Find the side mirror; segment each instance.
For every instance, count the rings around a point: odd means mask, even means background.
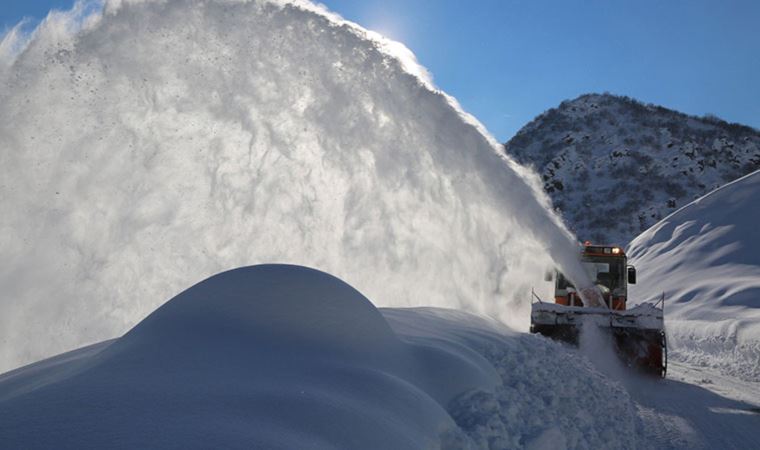
[[[544,275],[544,280],[548,282],[549,282],[553,280],[553,270],[546,270],[546,271]]]
[[[636,284],[636,270],[634,266],[628,266],[627,269],[627,275],[628,283],[631,284]]]

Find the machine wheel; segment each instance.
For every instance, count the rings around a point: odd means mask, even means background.
[[[663,360],[662,362],[661,377],[664,378],[666,377],[668,361],[667,346],[666,334],[662,330],[661,336],[662,356]]]

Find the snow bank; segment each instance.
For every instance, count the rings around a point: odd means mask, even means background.
[[[498,372],[501,382],[492,391],[474,390],[463,393],[448,404],[448,412],[472,441],[470,448],[488,449],[643,448],[649,445],[641,439],[643,425],[633,401],[621,385],[600,373],[589,361],[567,347],[539,336],[511,331],[494,322],[459,311],[429,308],[383,309],[383,314],[402,339],[409,342],[419,341],[461,346],[482,355]]]
[[[225,272],[197,284],[166,303],[121,338],[44,361],[0,376],[0,436],[5,447],[16,448],[348,448],[409,449],[432,448],[633,448],[638,446],[636,409],[627,394],[556,343],[535,336],[505,331],[501,325],[459,311],[438,309],[376,309],[364,296],[341,280],[316,270],[286,265],[262,265]]]
[[[302,267],[269,265],[244,268],[217,275],[185,291],[154,312],[131,331],[96,354],[75,355],[67,362],[34,374],[34,366],[7,374],[0,381],[0,417],[3,445],[16,448],[145,448],[149,447],[202,448],[427,448],[440,445],[441,437],[457,429],[440,403],[464,390],[492,387],[496,377],[458,361],[456,350],[448,353],[441,346],[426,365],[416,364],[413,346],[404,345],[369,301],[345,283],[326,274]],[[425,371],[457,369],[463,376],[443,389],[435,389],[435,378]]]
[[[760,227],[760,172],[754,172],[699,199],[672,214],[634,240],[627,251],[639,272],[639,284],[631,287],[632,299],[651,300],[665,293],[667,300],[665,314],[671,356],[698,365],[715,366],[730,374],[749,380],[760,380]]]
[[[500,148],[475,119],[461,111],[454,100],[435,88],[407,49],[305,2],[222,0],[108,1],[101,10],[85,2],[71,12],[51,14],[31,35],[16,27],[0,45],[0,196],[0,287],[0,371],[77,346],[120,335],[182,287],[225,269],[264,262],[286,262],[315,266],[346,279],[384,306],[421,305],[458,307],[495,316],[513,324],[527,324],[529,289],[540,282],[550,252],[571,279],[578,254],[574,243],[549,210],[537,176],[499,154]]]

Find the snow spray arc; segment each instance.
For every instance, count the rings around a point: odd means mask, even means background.
[[[107,1],[100,9],[80,2],[71,12],[53,13],[30,34],[11,29],[0,45],[0,70],[1,244],[0,371],[87,343],[119,335],[169,297],[198,280],[225,269],[263,262],[288,262],[316,267],[349,281],[378,305],[431,305],[461,307],[527,323],[527,289],[538,281],[551,254],[571,279],[577,254],[573,240],[549,211],[537,176],[499,154],[496,142],[448,96],[436,90],[409,50],[305,2],[207,0]]]

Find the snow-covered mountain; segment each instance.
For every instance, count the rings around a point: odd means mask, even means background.
[[[693,117],[659,106],[643,104],[630,98],[603,94],[589,94],[561,103],[559,107],[548,110],[521,129],[505,146],[506,152],[524,164],[534,166],[542,177],[545,189],[569,226],[574,230],[579,239],[623,245],[673,211],[716,188],[760,168],[760,132],[749,127],[725,122],[713,117]]]
[[[643,301],[657,298],[664,292],[666,296],[666,324],[672,356],[695,365],[718,367],[725,373],[756,381],[760,379],[760,226],[760,170],[730,183],[689,204],[670,215],[631,242],[629,250],[630,260],[639,270],[639,283],[631,287],[632,297]]]

